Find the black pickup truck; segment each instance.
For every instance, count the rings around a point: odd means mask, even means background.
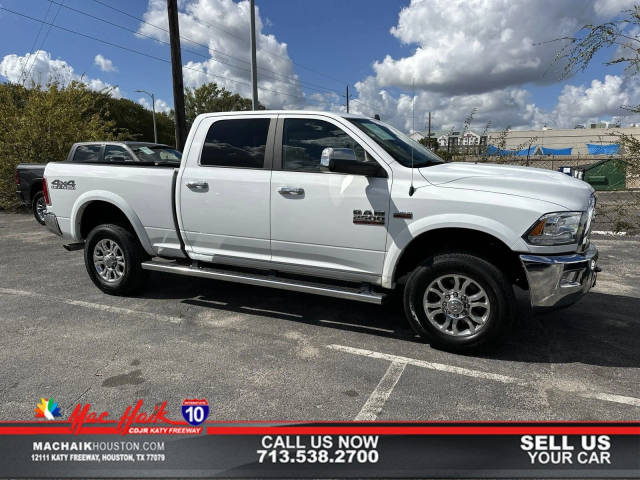
[[[125,141],[121,142],[113,141],[75,143],[71,148],[67,157],[66,161],[84,163],[101,163],[154,162],[165,159],[180,161],[181,153],[166,145],[145,142]],[[46,211],[46,203],[44,199],[42,188],[42,180],[46,164],[19,164],[16,169],[17,196],[21,203],[31,207],[34,217],[40,224],[44,225],[44,215]]]

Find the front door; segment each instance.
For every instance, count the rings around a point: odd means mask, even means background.
[[[303,273],[342,278],[346,280],[375,281],[381,276],[384,259],[390,195],[390,179],[333,173],[321,164],[321,152],[328,147],[353,149],[358,160],[370,162],[375,161],[372,155],[334,119],[317,115],[280,115],[274,150],[274,167],[271,184],[271,249],[274,268],[280,263],[287,269]]]
[[[205,120],[206,124],[198,127],[208,129],[199,161],[187,164],[182,177],[180,187],[181,221],[186,248],[194,259],[223,263],[242,263],[246,261],[270,261],[270,211],[269,207],[271,164],[271,142],[269,134],[271,119],[268,115],[246,115],[248,116],[215,117]]]

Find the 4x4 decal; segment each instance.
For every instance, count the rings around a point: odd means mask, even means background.
[[[54,189],[75,190],[76,188],[75,180],[62,181],[57,179],[51,182],[51,188]]]

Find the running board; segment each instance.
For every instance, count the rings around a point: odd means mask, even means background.
[[[142,268],[147,270],[213,279],[218,280],[300,292],[371,303],[382,304],[385,297],[383,293],[372,292],[368,285],[358,288],[328,285],[284,278],[273,275],[265,275],[245,273],[204,267],[197,267],[185,265],[152,261],[148,261],[141,264]]]

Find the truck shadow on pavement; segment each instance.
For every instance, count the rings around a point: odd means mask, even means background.
[[[553,312],[532,316],[523,311],[507,341],[490,352],[472,355],[480,358],[507,361],[538,363],[580,363],[591,365],[613,367],[640,367],[640,298],[592,292],[574,306]],[[413,333],[404,316],[400,300],[394,297],[388,305],[378,306],[333,298],[195,278],[179,278],[155,273],[150,279],[151,284],[141,298],[178,299],[182,304],[247,315],[253,315],[394,339],[415,344],[424,342]]]

